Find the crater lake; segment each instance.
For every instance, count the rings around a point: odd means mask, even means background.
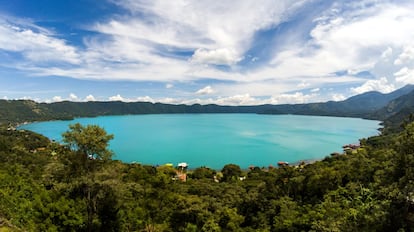
[[[355,118],[287,115],[231,114],[156,114],[149,115],[103,116],[91,118],[79,118],[68,121],[58,121],[38,122],[24,125],[18,128],[33,131],[44,135],[49,138],[60,142],[62,133],[68,130],[68,125],[79,122],[83,125],[92,124],[101,126],[109,133],[115,136],[110,144],[110,148],[115,154],[113,158],[125,162],[134,162],[152,165],[161,165],[167,163],[176,164],[182,162],[188,163],[190,168],[205,166],[216,169],[220,169],[226,164],[236,164],[243,168],[252,166],[266,167],[270,165],[276,166],[278,161],[295,162],[321,159],[335,152],[342,152],[342,145],[347,144],[359,143],[359,139],[377,135],[380,122]]]

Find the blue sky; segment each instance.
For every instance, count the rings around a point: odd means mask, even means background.
[[[179,104],[205,104],[240,105],[302,103],[344,99],[350,96],[369,91],[389,92],[408,84],[414,84],[414,2],[409,0],[360,0],[356,1],[292,0],[213,0],[209,1],[191,0],[166,1],[162,0],[35,0],[0,0],[0,99],[31,99],[41,102],[68,101],[146,101]]]

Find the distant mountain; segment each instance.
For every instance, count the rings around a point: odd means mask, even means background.
[[[342,102],[342,104],[348,105],[354,108],[362,110],[362,109],[366,109],[371,110],[377,110],[387,105],[390,101],[407,94],[414,90],[414,85],[407,85],[397,90],[387,94],[383,94],[379,92],[373,91],[354,96]]]
[[[389,102],[387,105],[373,113],[371,117],[380,120],[384,121],[384,125],[387,127],[396,129],[400,126],[399,124],[409,117],[412,114],[414,114],[414,90],[406,94],[401,96]]]
[[[29,100],[0,100],[0,124],[9,122],[18,123],[29,121],[60,120],[71,119],[77,117],[92,117],[106,115],[147,114],[199,113],[247,113],[270,114],[292,114],[309,115],[332,116],[357,117],[384,120],[388,117],[397,115],[399,111],[404,110],[412,112],[414,100],[409,96],[414,95],[414,85],[408,85],[391,93],[385,94],[377,92],[369,92],[354,96],[346,100],[337,102],[331,101],[323,103],[295,104],[271,105],[247,106],[221,106],[212,104],[208,105],[202,105],[198,104],[190,105],[176,105],[159,103],[139,102],[133,102],[129,103],[121,102],[71,102],[67,101],[52,103],[39,103]]]
[[[379,92],[373,91],[354,96],[342,101],[336,102],[332,101],[321,103],[297,104],[293,105],[276,105],[261,113],[270,114],[296,114],[313,115],[336,116],[359,117],[378,119],[380,115],[374,115],[373,113],[387,105],[390,101],[414,91],[414,85],[406,85],[406,86],[388,94],[383,94]]]
[[[0,100],[0,123],[21,123],[27,121],[63,120],[79,117],[91,117],[107,115],[145,114],[163,114],[186,113],[255,113],[259,110],[260,106],[229,106],[207,105],[193,104],[195,105],[177,105],[157,103],[141,102],[134,102],[128,103],[116,101],[117,102],[70,102],[68,101],[52,103],[39,103],[29,100]]]
[[[33,101],[29,100],[0,100],[0,123],[11,122],[37,121],[42,120],[47,120],[54,119],[54,112],[48,109],[47,105],[37,103]]]

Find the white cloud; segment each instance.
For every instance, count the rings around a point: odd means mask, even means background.
[[[297,104],[302,103],[306,103],[310,102],[313,98],[317,97],[318,95],[314,93],[312,94],[307,95],[302,93],[303,92],[296,92],[292,94],[282,94],[274,96],[271,99],[271,104],[289,104],[295,103]]]
[[[136,99],[135,100],[139,102],[149,102],[154,103],[155,101],[154,99],[148,96],[143,96],[145,97],[139,97]]]
[[[151,103],[159,102],[169,104],[184,104],[188,105],[197,104],[206,104],[229,105],[251,105],[274,104],[280,104],[305,103],[314,101],[318,100],[318,94],[312,94],[306,95],[299,92],[291,94],[279,94],[274,96],[268,97],[258,97],[252,96],[248,93],[244,94],[239,94],[223,97],[197,98],[188,99],[174,98],[160,98],[156,99],[148,96],[143,97],[139,97],[135,99],[123,99],[126,101],[130,101],[153,102]]]
[[[395,61],[394,64],[399,65],[410,63],[412,64],[414,60],[414,45],[409,45],[405,47],[404,46],[403,51]]]
[[[8,51],[19,52],[27,59],[33,62],[63,62],[73,64],[80,64],[80,58],[76,48],[68,45],[64,40],[55,38],[52,32],[40,27],[33,28],[31,24],[27,23],[23,23],[20,25],[16,25],[8,21],[4,18],[0,17],[0,49]]]
[[[232,66],[241,60],[244,53],[250,49],[256,32],[267,29],[278,24],[287,18],[289,14],[301,6],[303,1],[286,0],[275,2],[271,0],[263,0],[258,3],[245,0],[240,1],[236,4],[230,1],[222,1],[206,2],[200,1],[172,2],[159,0],[149,1],[133,1],[125,0],[114,2],[131,12],[130,17],[115,17],[105,22],[96,23],[91,30],[108,35],[105,37],[88,39],[86,43],[88,50],[86,61],[91,64],[99,64],[97,68],[77,71],[80,77],[93,77],[123,79],[168,81],[175,80],[191,80],[203,78],[211,78],[223,80],[235,80],[240,77],[240,73],[223,71],[212,66],[194,65],[198,64],[215,64]],[[189,60],[175,59],[174,51],[194,51],[193,57]],[[109,61],[121,61],[129,64],[115,65],[113,63],[105,64]],[[105,77],[99,73],[105,66]],[[141,20],[144,13],[146,20]]]
[[[125,99],[119,94],[115,95],[117,96],[113,96],[109,97],[109,101],[125,101]]]
[[[159,102],[169,104],[184,104],[182,99],[179,99],[167,97],[166,98],[158,99],[159,100],[154,100],[154,102]]]
[[[75,94],[71,93],[70,92],[69,99],[71,101],[78,101],[79,99]]]
[[[62,97],[60,96],[54,96],[52,99],[53,102],[59,102],[63,101]]]
[[[333,94],[332,96],[332,100],[335,101],[342,101],[346,99],[346,97],[342,94]]]
[[[392,55],[393,51],[394,50],[390,47],[386,47],[388,48],[381,54],[381,58],[386,59],[386,60]]]
[[[398,71],[399,72],[394,73],[394,75],[396,79],[396,81],[404,85],[409,84],[414,84],[414,69],[410,69],[407,67],[403,67],[403,68]]]
[[[370,80],[366,81],[363,85],[360,86],[355,88],[351,88],[351,92],[356,93],[354,94],[359,94],[370,91],[378,91],[384,93],[388,93],[394,91],[395,89],[394,85],[388,82],[388,80],[384,77],[381,78],[377,80]]]
[[[85,101],[96,101],[96,100],[94,96],[90,94],[91,95],[86,96]]]
[[[310,84],[305,82],[305,81],[302,80],[297,86],[297,87],[301,88],[305,88],[309,86]]]
[[[8,100],[8,97],[7,96],[3,96],[3,100]]]
[[[286,0],[275,2],[271,0],[262,0],[258,2],[254,2],[247,0],[239,0],[236,5],[233,1],[214,1],[210,2],[198,1],[183,1],[173,2],[160,0],[146,1],[139,1],[123,0],[115,2],[135,14],[145,13],[147,17],[147,21],[132,20],[116,21],[125,29],[129,29],[133,31],[121,30],[115,30],[120,34],[127,31],[129,35],[133,33],[134,37],[160,44],[183,48],[196,48],[208,49],[229,48],[238,51],[244,50],[256,31],[275,25],[283,21],[285,15],[299,6],[301,2],[290,0]],[[100,25],[102,29],[108,29],[113,35],[110,25]]]
[[[202,49],[197,49],[194,53],[191,59],[192,62],[197,63],[205,64],[224,65],[232,65],[242,60],[242,57],[236,53],[236,51],[229,49],[225,48],[221,48],[221,49],[210,50]]]
[[[114,101],[131,102],[149,102],[153,103],[158,102],[163,102],[163,99],[155,100],[152,98],[148,96],[145,96],[133,98],[127,98],[123,97],[119,94],[117,94],[117,95],[109,97],[108,100],[110,101]]]
[[[383,55],[389,55],[391,51],[387,48],[399,47],[403,46],[414,38],[414,16],[411,9],[406,7],[378,2],[377,4],[373,4],[371,8],[358,8],[336,14],[329,10],[323,20],[316,21],[317,25],[312,30],[310,35],[313,39],[302,45],[288,48],[281,52],[277,53],[272,63],[274,64],[273,72],[278,76],[293,77],[302,75],[315,76],[325,76],[330,73],[334,73],[341,70],[352,70],[356,72],[371,70]],[[343,7],[350,7],[345,0]]]
[[[251,94],[242,94],[240,95],[236,95],[227,97],[223,97],[216,100],[212,100],[215,104],[224,105],[255,105],[259,103],[260,101],[257,99],[251,96],[249,95]]]
[[[196,90],[196,94],[203,95],[211,94],[215,92],[211,86],[207,86],[203,88],[198,90],[197,92]]]
[[[65,76],[83,79],[106,79],[162,82],[166,89],[175,88],[168,93],[182,91],[178,88],[202,79],[219,80],[213,84],[195,92],[201,95],[209,95],[210,99],[195,99],[196,102],[240,102],[272,102],[277,103],[291,101],[295,103],[306,102],[324,97],[317,95],[324,86],[345,83],[361,86],[350,89],[355,94],[374,90],[388,92],[407,83],[413,83],[414,57],[414,22],[413,5],[407,1],[401,4],[383,0],[358,3],[351,1],[333,1],[333,7],[317,14],[312,24],[307,24],[307,28],[300,26],[276,36],[282,40],[288,40],[287,44],[276,43],[270,37],[265,50],[272,60],[249,53],[256,48],[257,33],[272,29],[293,17],[292,25],[296,19],[295,11],[301,7],[313,7],[314,1],[283,0],[279,1],[268,0],[252,1],[248,0],[232,1],[208,1],[121,0],[112,2],[131,12],[123,15],[115,15],[95,23],[87,29],[98,34],[83,38],[84,44],[78,47],[64,40],[52,31],[23,21],[16,21],[0,18],[0,51],[20,53],[25,59],[21,62],[2,62],[0,66],[6,66],[26,71],[35,76]],[[247,62],[256,60],[254,69],[238,66],[245,56]],[[367,71],[374,76],[361,78],[357,74],[362,71]],[[186,100],[167,97],[162,100],[173,102],[182,102]],[[129,101],[138,99],[126,99],[117,94],[110,99]],[[311,96],[300,93],[305,89],[311,89]],[[188,54],[193,53],[192,57],[176,55],[182,52]],[[334,99],[342,99],[342,95],[328,95]],[[348,74],[339,77],[336,73],[344,71]],[[91,94],[84,100],[96,100]],[[292,33],[302,34],[297,39]],[[179,83],[176,88],[170,83]],[[148,102],[155,100],[149,97]],[[185,95],[191,96],[194,92]],[[54,64],[49,66],[44,63]]]

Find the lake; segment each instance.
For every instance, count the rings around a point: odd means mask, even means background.
[[[92,118],[79,118],[69,121],[58,121],[40,122],[24,125],[19,128],[35,131],[57,141],[61,141],[61,134],[68,129],[68,125],[78,122],[83,125],[94,124],[101,126],[110,134],[114,134],[115,138],[111,141],[110,148],[115,154],[114,159],[145,164],[160,165],[167,163],[187,162],[190,168],[205,166],[216,169],[221,169],[225,164],[234,163],[246,168],[251,165],[265,167],[271,165],[276,166],[278,161],[295,162],[306,160],[322,159],[334,152],[342,152],[343,144],[358,143],[360,138],[378,135],[379,121],[366,120],[353,118],[288,115],[228,114],[162,114],[154,115],[103,116]]]

